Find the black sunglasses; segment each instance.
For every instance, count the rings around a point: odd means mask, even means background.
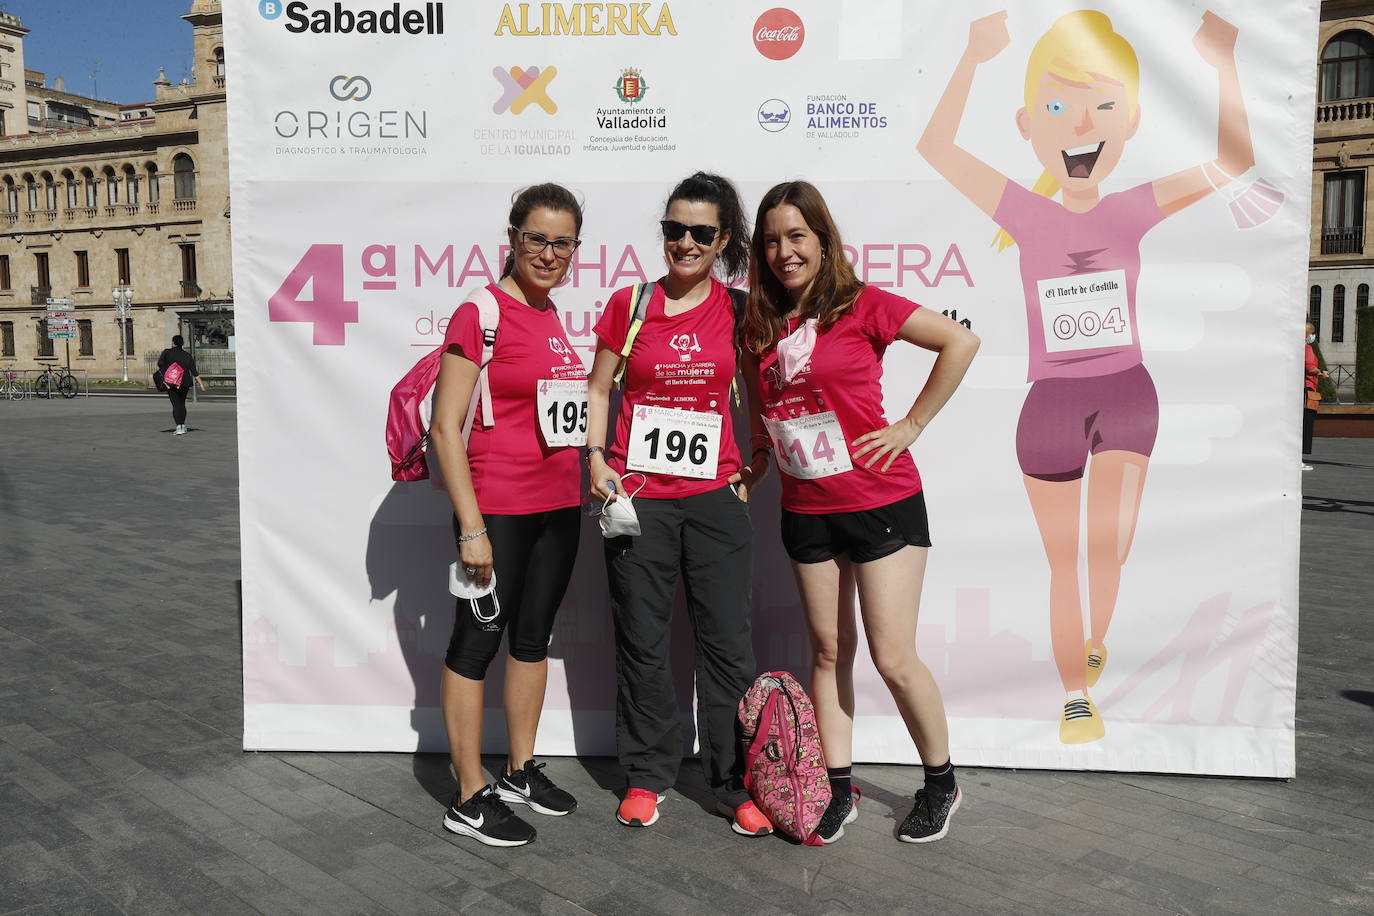
[[[680,240],[689,232],[696,243],[702,245],[712,245],[719,231],[719,227],[707,225],[698,225],[688,226],[674,220],[661,220],[660,224],[664,239],[670,242],[676,242]]]

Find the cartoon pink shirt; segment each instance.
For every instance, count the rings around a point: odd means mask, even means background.
[[[1092,210],[1074,214],[1059,203],[1008,181],[993,219],[1016,240],[1027,310],[1029,349],[1028,381],[1050,378],[1090,378],[1118,372],[1139,364],[1142,360],[1136,317],[1136,290],[1140,267],[1139,243],[1145,234],[1163,218],[1149,183],[1103,197]]]
[[[552,305],[544,310],[528,307],[494,284],[487,287],[496,298],[500,311],[497,335],[488,372],[495,423],[491,428],[475,423],[467,447],[473,485],[481,512],[497,514],[529,514],[576,506],[581,502],[580,449],[566,446],[550,447],[544,441],[538,418],[538,388],[541,381],[558,379],[581,380],[587,376],[585,367],[569,343],[558,312]],[[473,303],[464,303],[453,313],[445,332],[445,345],[456,346],[465,357],[479,364],[482,354],[482,334],[478,309]]]
[[[713,436],[719,447],[706,458],[705,467],[714,459],[715,472],[708,478],[662,473],[645,473],[645,485],[638,495],[653,498],[680,498],[719,489],[741,466],[730,413],[731,384],[736,372],[736,352],[733,345],[734,305],[725,286],[713,279],[710,293],[702,303],[688,311],[671,317],[664,314],[665,292],[656,283],[642,325],[634,341],[623,380],[623,398],[617,417],[615,437],[607,462],[617,473],[625,474],[632,430],[640,407],[697,412],[720,417]],[[614,293],[593,332],[603,345],[618,353],[624,344],[629,324],[633,287],[625,287]],[[639,487],[640,479],[633,476],[626,485],[633,491]],[[692,456],[691,449],[674,451],[685,460]],[[656,442],[666,451],[669,441]]]

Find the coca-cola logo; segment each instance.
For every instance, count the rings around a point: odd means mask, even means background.
[[[784,8],[773,8],[761,14],[755,22],[753,39],[757,49],[764,56],[772,60],[783,60],[791,57],[799,51],[805,39],[805,28],[799,16],[791,10]]]

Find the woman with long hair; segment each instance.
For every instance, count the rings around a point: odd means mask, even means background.
[[[1218,156],[1213,160],[1105,197],[1100,191],[1141,123],[1139,65],[1134,49],[1101,11],[1079,10],[1061,16],[1036,43],[1029,56],[1016,124],[1045,170],[1031,189],[1024,188],[954,142],[977,68],[1009,44],[1005,11],[972,22],[967,45],[918,145],[919,153],[955,188],[1002,227],[996,237],[999,250],[1018,245],[1030,349],[1027,394],[1015,434],[1018,462],[1050,567],[1049,612],[1052,649],[1065,693],[1059,740],[1071,745],[1102,739],[1106,726],[1089,694],[1107,665],[1106,635],[1117,604],[1122,570],[1132,545],[1159,419],[1157,390],[1143,363],[1137,323],[1136,287],[1141,268],[1140,241],[1160,221],[1210,194],[1251,168],[1254,156],[1235,60],[1236,28],[1208,11],[1192,42],[1203,59],[1218,72]],[[1079,581],[1081,516],[1086,520],[1086,558],[1090,628],[1086,641]]]
[[[577,442],[540,425],[540,389],[572,390],[585,383],[585,368],[573,353],[549,293],[563,279],[579,240],[583,210],[573,194],[558,184],[541,184],[524,189],[513,199],[506,234],[511,250],[500,279],[479,296],[496,307],[496,327],[475,301],[460,305],[447,326],[430,437],[454,511],[454,530],[468,598],[460,598],[440,686],[443,716],[458,786],[444,819],[445,828],[492,846],[519,846],[535,839],[535,828],[514,814],[506,802],[526,805],[539,814],[566,815],[576,808],[576,799],[553,783],[534,759],[535,737],[545,695],[548,647],[556,613],[572,573],[578,543],[581,478]],[[510,638],[503,696],[510,744],[506,765],[494,785],[488,784],[480,756],[485,671],[499,649],[503,631]],[[474,399],[480,402],[466,443],[462,431]]]
[[[746,504],[749,489],[767,469],[766,451],[751,455],[752,465],[742,463],[729,408],[738,361],[735,348],[736,298],[722,281],[741,277],[748,263],[748,229],[736,189],[721,176],[698,172],[681,181],[670,194],[660,222],[667,273],[651,286],[618,289],[595,328],[598,347],[589,381],[588,450],[592,498],[603,504],[631,496],[641,531],[606,539],[605,554],[615,623],[617,670],[617,747],[627,786],[616,815],[626,826],[647,827],[659,820],[658,806],[676,779],[684,745],[669,661],[669,628],[679,576],[683,580],[694,639],[698,739],[707,783],[737,833],[754,836],[770,834],[772,825],[754,805],[742,783],[742,764],[735,726],[736,706],[756,674],[751,632],[752,529]],[[623,374],[621,403],[607,455],[610,389],[619,369]]]
[[[915,651],[916,624],[930,538],[921,478],[908,450],[958,387],[977,349],[978,338],[960,324],[895,294],[861,283],[845,257],[840,233],[819,190],[805,181],[775,185],[760,202],[752,241],[751,288],[740,333],[755,429],[771,437],[782,482],[782,536],[801,593],[812,650],[811,687],[833,798],[816,831],[823,843],[835,842],[857,815],[851,780],[854,703],[853,668],[858,639],[854,602],[855,590],[872,660],[891,693],[925,767],[925,782],[898,834],[907,843],[942,839],[961,798],[950,760],[947,722],[938,685]],[[882,408],[882,356],[896,339],[936,352],[932,371],[906,416],[889,424]]]

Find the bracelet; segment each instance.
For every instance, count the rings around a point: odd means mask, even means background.
[[[585,450],[585,460],[589,463],[593,454],[601,454],[604,456],[605,449],[601,446],[587,446]]]
[[[484,527],[477,531],[469,534],[458,535],[457,540],[458,543],[463,543],[471,541],[483,536],[487,534],[487,528]]]

